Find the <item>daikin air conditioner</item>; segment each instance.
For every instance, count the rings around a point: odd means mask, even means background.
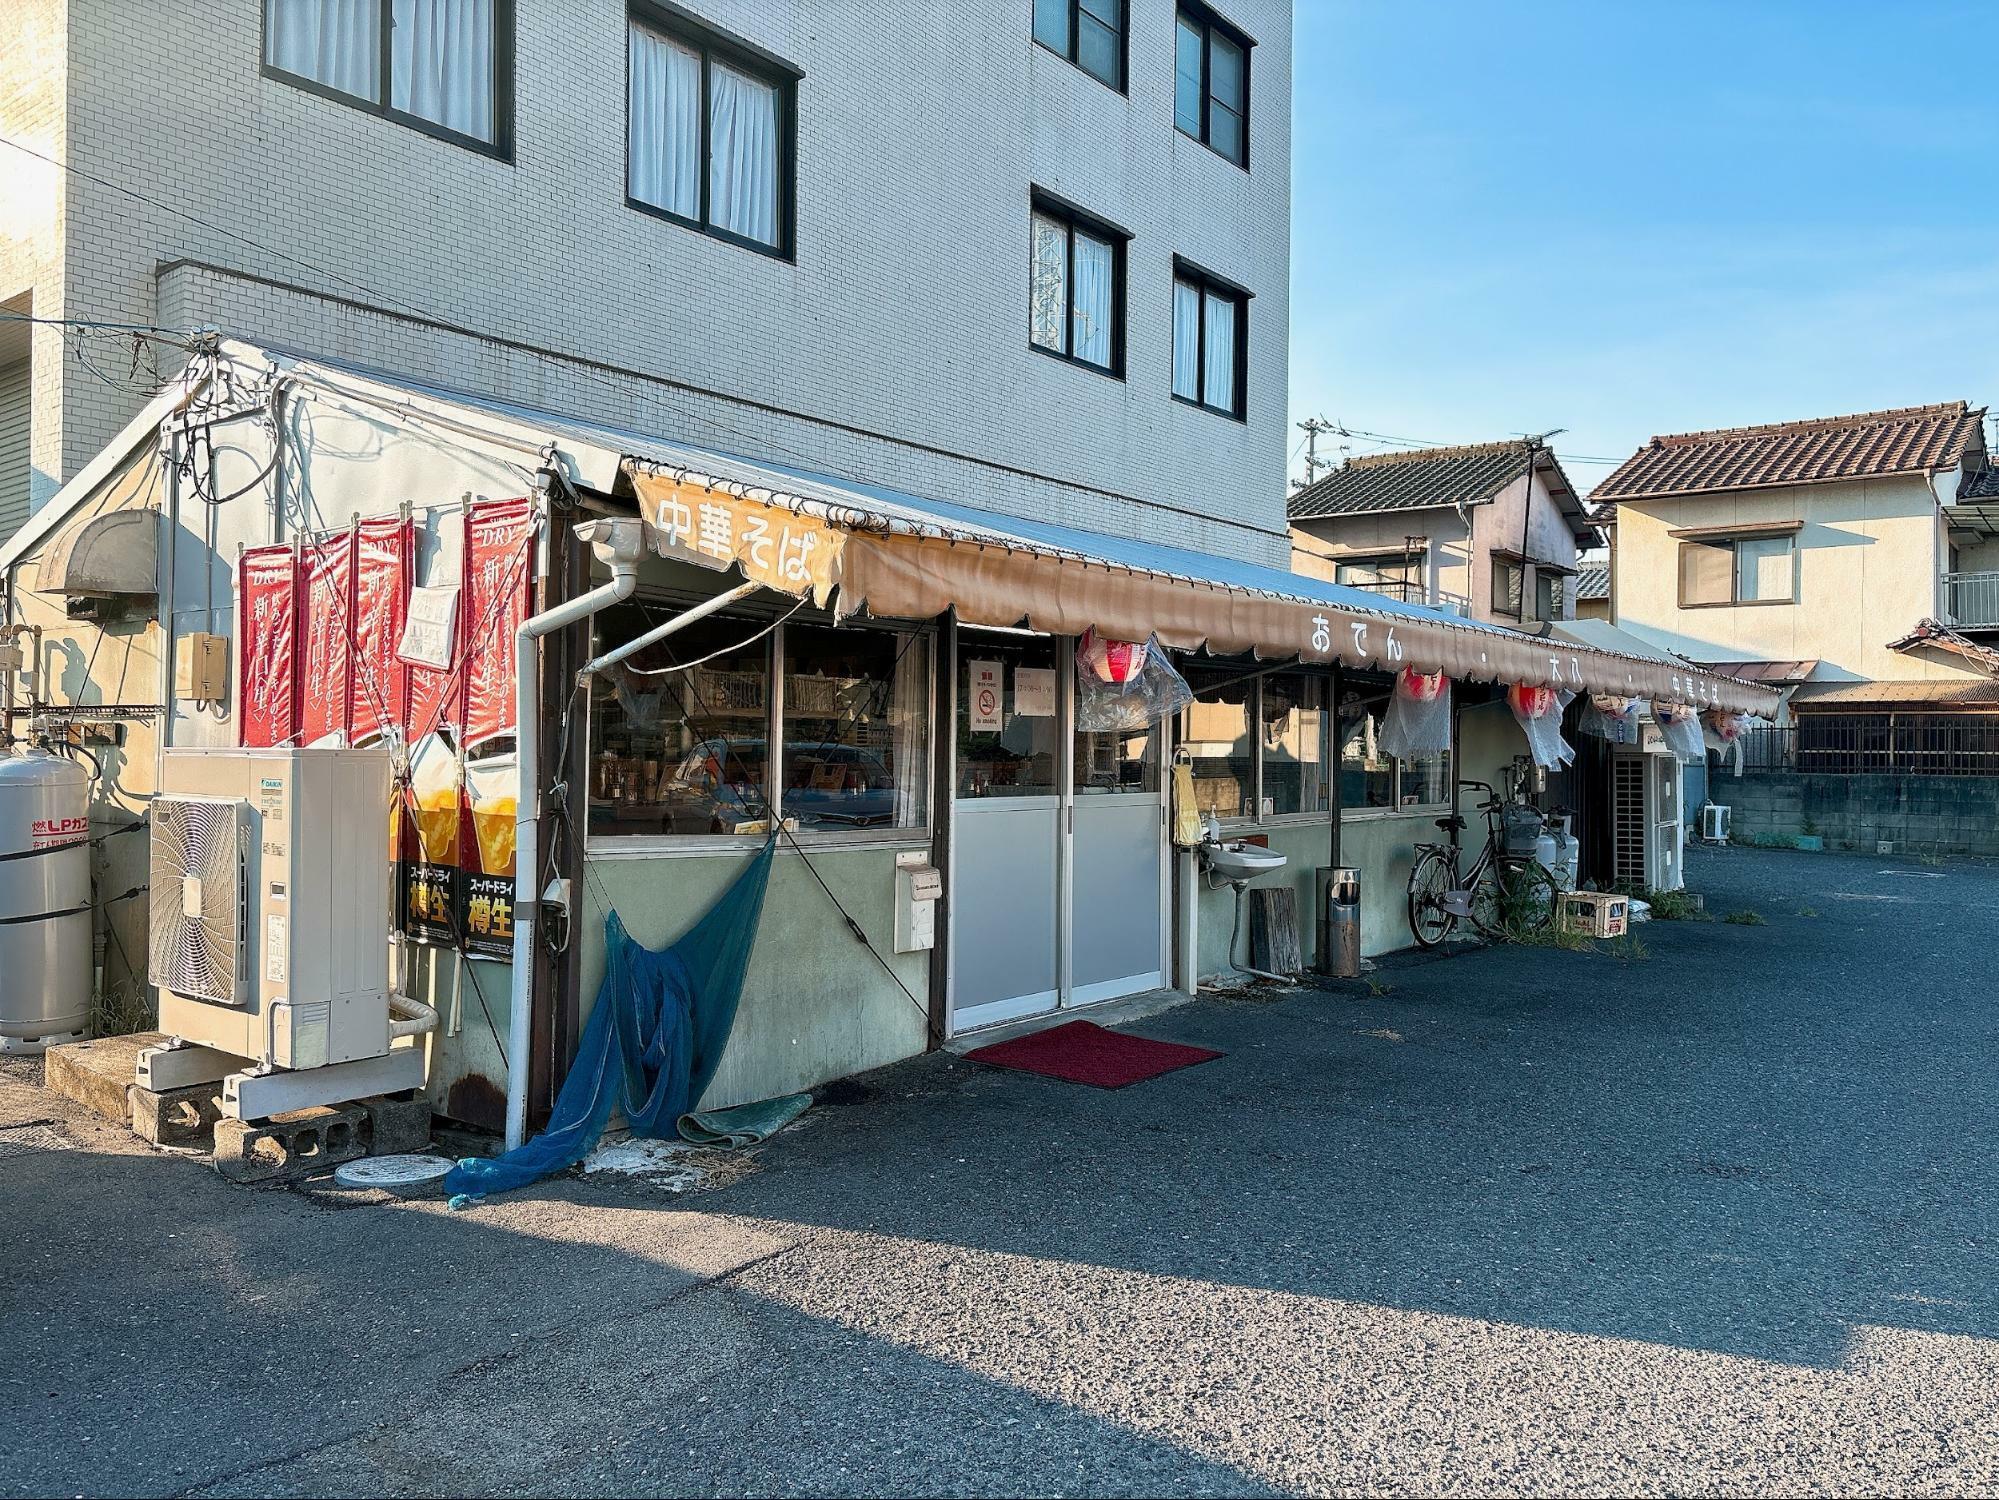
[[[1730,836],[1731,806],[1706,803],[1701,809],[1700,836],[1705,843],[1726,843]]]
[[[177,1054],[189,1046],[228,1063],[210,1070],[216,1080],[245,1067],[265,1108],[242,1108],[243,1117],[421,1085],[422,1051],[392,1043],[413,1030],[393,1016],[388,967],[391,868],[388,841],[392,767],[384,749],[173,749],[163,755],[161,789],[151,806],[149,975],[159,991],[159,1024]],[[185,1055],[158,1065],[152,1077],[142,1056],[140,1083],[157,1088],[191,1072]],[[230,1110],[238,1078],[228,1076],[223,1105]],[[262,1086],[276,1074],[292,1077],[286,1089]],[[297,1082],[309,1069],[321,1074],[311,1086]]]

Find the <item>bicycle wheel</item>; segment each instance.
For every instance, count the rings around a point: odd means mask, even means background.
[[[1420,948],[1432,948],[1444,941],[1454,929],[1457,918],[1443,906],[1443,898],[1453,887],[1454,876],[1447,858],[1439,852],[1431,851],[1420,857],[1412,870],[1408,886],[1408,916],[1411,932]]]
[[[1560,891],[1552,874],[1535,858],[1497,860],[1473,892],[1470,908],[1473,925],[1487,938],[1500,941],[1515,933],[1537,933],[1546,927],[1554,916]]]

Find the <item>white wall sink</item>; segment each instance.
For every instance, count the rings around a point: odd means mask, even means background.
[[[1201,857],[1208,870],[1216,876],[1231,883],[1245,882],[1283,867],[1287,862],[1286,855],[1236,839],[1235,841],[1203,843],[1200,847]]]

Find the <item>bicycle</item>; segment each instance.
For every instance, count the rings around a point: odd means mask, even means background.
[[[1458,787],[1480,789],[1489,795],[1479,805],[1487,821],[1487,837],[1471,867],[1460,875],[1461,846],[1454,842],[1419,842],[1408,886],[1408,914],[1411,932],[1419,946],[1432,949],[1450,937],[1461,920],[1468,920],[1485,937],[1498,940],[1511,930],[1539,931],[1554,917],[1560,892],[1553,874],[1532,854],[1507,853],[1506,813],[1538,812],[1519,803],[1508,803],[1491,784],[1465,779]],[[1446,833],[1463,832],[1469,822],[1456,810],[1436,823]]]

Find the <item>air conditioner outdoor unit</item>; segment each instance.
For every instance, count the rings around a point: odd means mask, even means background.
[[[394,1043],[413,1028],[399,1024],[388,975],[390,759],[383,749],[171,749],[163,755],[161,787],[151,806],[149,975],[159,992],[159,1025],[174,1041],[141,1055],[139,1083],[155,1091],[221,1080],[225,1112],[248,1118],[422,1085],[422,1048]]]
[[[1726,843],[1730,836],[1731,806],[1706,803],[1701,810],[1700,834],[1703,841],[1710,843]]]

